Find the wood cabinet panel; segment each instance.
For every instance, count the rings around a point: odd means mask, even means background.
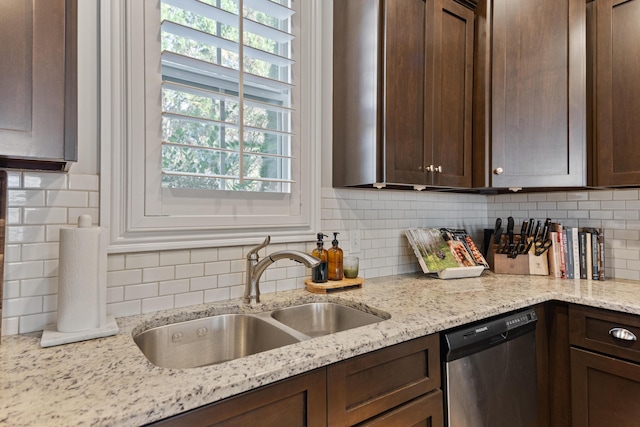
[[[472,10],[452,0],[335,0],[334,5],[333,108],[333,186],[404,185],[466,187],[471,185],[472,110],[474,15]]]
[[[623,328],[640,337],[640,316],[580,306],[572,305],[570,309],[570,336],[571,344],[640,363],[640,343],[636,341],[626,341],[616,338],[609,333],[613,328]]]
[[[328,367],[327,376],[328,390],[328,421],[331,426],[342,426],[353,425],[371,418],[440,387],[439,344],[439,335],[434,334],[347,360]]]
[[[584,186],[586,182],[586,14],[584,2],[576,0],[487,0],[479,2],[480,21],[476,84],[485,86],[476,92],[476,107],[474,151],[474,185],[480,187],[547,187]]]
[[[432,129],[425,139],[426,151],[425,165],[433,165],[437,169],[432,172],[434,185],[438,186],[467,188],[471,186],[472,172],[472,128],[474,16],[474,12],[452,0],[434,0],[434,59],[433,84],[429,86],[433,92],[433,104],[432,120],[428,116],[424,122],[433,124],[426,129]]]
[[[77,5],[75,0],[5,0],[0,3],[0,40],[12,40],[0,47],[0,101],[0,167],[35,167],[43,169],[61,169],[66,167],[66,161],[77,161],[76,146],[76,118],[77,114],[76,85],[76,37]]]
[[[571,362],[573,426],[580,427],[591,426],[595,427],[605,426],[628,427],[637,426],[640,418],[640,365],[584,350],[571,348]]]
[[[595,185],[604,186],[640,185],[640,119],[640,81],[637,77],[640,67],[640,0],[596,0],[595,4],[594,25],[591,29],[595,32],[595,75],[595,102],[594,107],[595,125],[592,129],[595,135],[594,141]]]
[[[384,116],[380,118],[384,125],[384,137],[386,148],[386,181],[393,183],[407,183],[426,184],[427,175],[423,168],[426,153],[425,146],[425,74],[430,63],[426,59],[426,8],[424,0],[395,0],[385,2],[384,20],[385,18],[384,68],[385,105]]]
[[[247,426],[276,427],[326,427],[326,369],[318,369],[305,374],[254,390],[226,400],[208,405],[152,424],[158,426],[208,426],[243,427]]]
[[[360,424],[359,427],[382,427],[395,426],[418,427],[440,427],[444,426],[443,405],[443,396],[441,390],[436,390],[422,397],[420,397],[410,402],[371,420]]]

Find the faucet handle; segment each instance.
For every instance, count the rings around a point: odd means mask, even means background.
[[[257,252],[262,249],[266,247],[270,242],[270,236],[268,235],[265,239],[263,243],[251,249],[247,255],[247,259],[251,259],[255,257],[257,260]]]

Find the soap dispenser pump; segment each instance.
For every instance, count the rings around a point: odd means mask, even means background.
[[[334,239],[332,242],[332,247],[328,251],[328,280],[343,280],[343,250],[338,247],[338,242],[337,238],[338,232],[334,232]]]
[[[324,249],[323,244],[323,237],[329,237],[321,233],[317,233],[317,247],[312,251],[311,255],[319,259],[320,259],[320,264],[316,267],[312,267],[312,282],[317,283],[322,283],[327,282],[328,278],[328,251]]]

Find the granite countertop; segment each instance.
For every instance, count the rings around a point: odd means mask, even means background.
[[[380,348],[516,309],[551,300],[560,300],[640,315],[640,282],[620,280],[597,281],[552,279],[546,276],[495,275],[487,271],[477,278],[441,280],[418,274],[385,277],[366,280],[363,288],[329,295],[315,295],[302,289],[263,295],[263,303],[247,307],[238,300],[223,303],[207,304],[117,319],[121,331],[115,336],[48,348],[40,348],[40,333],[3,337],[0,346],[0,424],[13,426],[54,425],[81,425],[134,426],[165,418],[263,385]],[[157,367],[148,362],[132,340],[132,332],[174,321],[225,313],[268,310],[307,302],[328,300],[358,306],[366,305],[390,314],[390,319],[375,324],[306,341],[212,366],[190,369],[170,369]]]

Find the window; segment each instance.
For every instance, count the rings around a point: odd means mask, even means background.
[[[162,120],[162,182],[164,188],[197,188],[217,190],[274,192],[289,193],[291,188],[292,134],[292,116],[298,113],[292,109],[292,42],[295,37],[292,17],[295,13],[290,0],[219,0],[162,0],[161,12]]]
[[[110,175],[108,181],[103,179],[101,213],[111,229],[110,252],[252,243],[270,233],[277,241],[303,241],[312,239],[319,222],[317,164],[319,156],[319,106],[313,103],[320,86],[319,60],[320,0],[121,0],[102,3],[102,96],[102,175]]]

